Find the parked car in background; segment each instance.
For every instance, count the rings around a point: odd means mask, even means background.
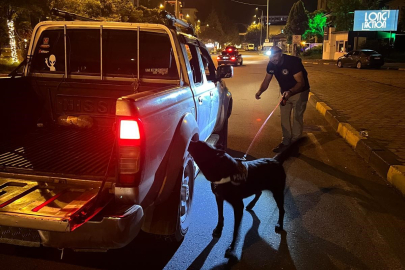
[[[228,65],[243,65],[243,60],[242,56],[239,52],[237,48],[234,46],[227,46],[224,51],[221,52],[221,55],[217,56],[218,66],[223,64]]]
[[[355,50],[348,53],[343,56],[339,57],[337,61],[337,66],[340,68],[347,66],[355,67],[359,69],[366,67],[370,67],[379,68],[383,65],[384,65],[384,57],[379,53],[373,50],[367,49],[363,49],[359,50]]]
[[[248,44],[248,50],[250,51],[254,51],[255,49],[255,45],[253,44]]]

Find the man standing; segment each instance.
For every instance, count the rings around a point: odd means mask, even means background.
[[[300,58],[284,54],[280,48],[274,45],[271,50],[270,60],[267,67],[267,72],[258,92],[256,94],[256,99],[260,99],[261,94],[267,89],[274,74],[280,86],[280,90],[283,97],[280,108],[282,133],[283,136],[282,141],[273,151],[277,153],[283,151],[288,145],[301,137],[303,130],[303,117],[308,99],[310,86],[308,81],[307,72],[302,63]],[[294,114],[292,124],[291,121],[291,114],[292,110]]]

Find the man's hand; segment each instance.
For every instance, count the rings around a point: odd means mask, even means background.
[[[289,98],[289,97],[293,96],[292,95],[291,91],[285,91],[283,94],[283,99],[287,101]]]
[[[263,93],[259,90],[255,95],[256,99],[258,99],[258,100],[262,98],[259,96]]]

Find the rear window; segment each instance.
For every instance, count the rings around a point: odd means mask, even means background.
[[[178,75],[177,68],[169,36],[164,33],[155,33],[140,31],[140,77],[145,78],[178,79]],[[137,31],[127,30],[105,30],[103,33],[103,59],[104,63],[103,68],[106,76],[112,75],[117,76],[124,76],[137,77]]]
[[[368,56],[374,54],[378,54],[378,52],[374,51],[363,51],[361,52]]]
[[[137,30],[129,30],[103,29],[101,41],[100,29],[68,29],[66,41],[67,68],[68,74],[75,75],[100,76],[101,70],[101,58],[103,62],[102,68],[103,70],[103,76],[124,77],[136,78],[138,73],[137,66]],[[140,32],[139,63],[140,68],[139,72],[141,78],[177,80],[179,77],[170,38],[167,33],[161,33],[142,31]],[[42,34],[36,48],[32,66],[32,72],[57,73],[64,73],[65,70],[64,29],[58,30],[45,30]]]
[[[101,68],[100,63],[100,29],[75,29],[71,30],[67,29],[67,56],[69,60],[68,63],[68,73],[72,74],[95,75],[99,76]]]
[[[65,67],[64,40],[64,35],[63,30],[48,30],[42,32],[35,49],[31,67],[33,72],[48,73],[64,73]]]

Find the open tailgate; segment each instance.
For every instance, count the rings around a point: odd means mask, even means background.
[[[58,183],[57,184],[37,181],[6,178],[0,177],[0,225],[51,231],[67,232],[72,231],[89,220],[106,206],[113,196],[107,192],[103,192],[95,207],[93,205],[99,189],[100,182],[93,186],[89,185],[77,185]],[[107,191],[107,188],[102,191]]]

